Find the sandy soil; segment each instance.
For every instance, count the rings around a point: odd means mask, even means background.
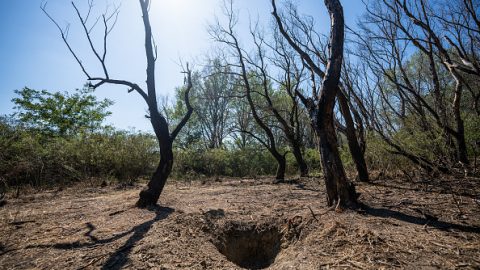
[[[409,269],[480,269],[480,181],[476,179],[444,179],[440,181],[402,183],[398,180],[383,180],[367,185],[358,185],[357,189],[361,194],[360,200],[369,207],[358,212],[348,211],[339,213],[326,208],[324,192],[319,179],[307,178],[274,185],[270,179],[223,179],[219,181],[186,183],[170,182],[161,198],[161,206],[150,209],[139,209],[132,207],[136,200],[140,187],[73,187],[62,190],[50,190],[8,199],[8,204],[0,208],[0,269],[11,269],[235,269],[242,268],[297,269],[341,268],[378,269],[404,268]]]

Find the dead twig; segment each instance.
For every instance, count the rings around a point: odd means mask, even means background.
[[[316,221],[319,221],[316,216],[314,212],[313,211],[310,206],[307,206],[308,210],[309,209],[312,216]]]

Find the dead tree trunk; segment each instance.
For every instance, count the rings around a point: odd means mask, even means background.
[[[292,143],[291,147],[292,149],[292,153],[294,156],[297,163],[301,178],[302,177],[307,177],[309,174],[309,170],[302,153],[301,148],[300,146],[295,144],[296,143]]]
[[[369,182],[369,176],[363,152],[359,144],[355,130],[354,123],[351,115],[350,110],[347,99],[340,89],[339,91],[337,96],[340,107],[341,112],[345,121],[346,127],[346,134],[350,152],[358,173],[358,177],[359,181],[364,182]]]
[[[173,159],[172,142],[164,142],[160,144],[160,161],[146,188],[141,191],[139,199],[136,204],[139,207],[144,207],[156,204],[163,189],[166,183],[167,179],[171,172],[173,164]]]
[[[314,125],[314,129],[319,139],[319,144],[320,154],[322,158],[322,166],[327,194],[327,205],[330,206],[337,204],[344,206],[351,206],[356,204],[356,195],[351,194],[352,188],[347,179],[338,149],[337,139],[334,126],[333,113],[329,113],[328,104],[320,103],[318,107],[317,115],[317,120]]]
[[[160,113],[157,102],[155,83],[155,62],[157,57],[156,48],[152,39],[152,33],[148,11],[150,2],[149,0],[139,0],[142,13],[145,33],[145,50],[147,62],[146,78],[147,92],[137,84],[126,80],[112,79],[109,75],[105,60],[107,53],[107,37],[115,25],[119,10],[115,9],[111,14],[104,14],[99,18],[102,18],[104,28],[103,45],[103,52],[99,51],[94,45],[91,34],[91,30],[95,27],[96,23],[91,26],[87,26],[89,16],[83,16],[73,1],[72,3],[73,7],[84,31],[84,33],[92,51],[101,65],[104,74],[100,76],[91,76],[86,67],[72,48],[67,39],[67,30],[61,28],[59,24],[50,15],[46,10],[46,4],[41,6],[42,10],[55,25],[59,31],[62,39],[87,78],[90,82],[91,87],[97,88],[105,84],[112,84],[125,86],[129,88],[128,92],[136,91],[140,94],[147,104],[149,109],[151,123],[159,144],[160,152],[160,161],[156,170],[145,189],[141,191],[139,199],[136,204],[139,207],[144,207],[156,204],[168,178],[172,169],[173,161],[173,157],[172,144],[175,138],[191,116],[193,109],[189,101],[189,92],[192,87],[191,74],[187,64],[186,70],[187,82],[188,83],[184,98],[187,111],[183,118],[171,134],[169,132],[169,126],[167,121],[164,116]],[[89,15],[93,7],[93,1],[89,1]]]
[[[159,112],[156,95],[155,82],[155,65],[156,57],[154,53],[156,49],[153,48],[154,44],[152,38],[152,34],[149,16],[149,0],[139,0],[142,11],[145,33],[145,49],[147,61],[147,81],[148,99],[147,101],[149,108],[151,122],[159,144],[160,150],[160,161],[156,170],[145,189],[140,192],[139,199],[136,204],[139,207],[144,207],[156,204],[168,178],[171,172],[173,164],[173,155],[172,144],[175,138],[191,116],[193,110],[189,102],[189,92],[192,87],[191,75],[188,69],[188,87],[185,93],[185,100],[187,108],[187,113],[178,125],[174,131],[170,135],[168,123],[163,115]]]
[[[323,77],[323,80],[319,97],[315,97],[308,99],[301,97],[302,102],[308,107],[313,128],[319,139],[319,148],[322,159],[322,166],[327,194],[327,205],[331,206],[335,204],[339,207],[344,207],[353,208],[357,207],[357,196],[354,185],[348,181],[339,153],[334,120],[334,108],[336,96],[338,91],[343,59],[344,37],[344,22],[343,9],[339,0],[325,0],[325,4],[330,15],[331,23],[329,57],[325,74],[320,69],[314,62],[311,57],[296,44],[286,31],[280,18],[276,10],[275,0],[272,0],[273,12],[276,21],[280,31],[288,42],[317,75]]]
[[[343,59],[344,33],[344,27],[343,8],[338,0],[325,0],[325,4],[331,17],[330,49],[329,54],[329,58],[316,111],[316,117],[313,122],[315,130],[319,138],[319,145],[327,193],[327,204],[332,205],[335,203],[342,206],[351,207],[355,207],[357,203],[355,191],[353,185],[348,181],[339,153],[334,121],[334,112],[335,98],[337,95]]]
[[[277,162],[277,167],[275,179],[278,180],[283,180],[285,179],[286,165],[286,160],[285,155],[277,155],[280,153],[274,154],[272,153]]]

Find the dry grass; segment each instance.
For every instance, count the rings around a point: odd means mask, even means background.
[[[480,268],[480,208],[478,179],[443,179],[434,182],[408,183],[392,180],[378,181],[373,185],[360,185],[361,199],[368,207],[364,211],[339,213],[326,211],[324,194],[318,179],[304,179],[290,183],[273,185],[269,179],[224,179],[220,182],[170,183],[161,198],[161,207],[150,209],[133,208],[140,187],[117,189],[113,187],[99,188],[74,187],[59,191],[47,191],[8,200],[8,204],[0,209],[0,269],[99,269],[133,268],[138,269],[161,269],[184,268],[201,269],[238,268],[218,251],[213,243],[222,233],[225,226],[234,222],[259,226],[277,227],[282,234],[282,247],[274,262],[270,265],[270,269],[298,269],[341,268],[378,269],[404,268],[409,269],[452,269],[456,268],[475,269]]]

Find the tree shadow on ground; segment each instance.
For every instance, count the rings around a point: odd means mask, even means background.
[[[167,218],[170,214],[174,212],[173,208],[156,206],[149,209],[155,212],[156,216],[152,219],[136,226],[129,230],[105,239],[99,239],[91,234],[96,228],[94,225],[88,222],[85,226],[89,229],[84,235],[90,239],[90,242],[85,243],[81,243],[78,241],[67,243],[62,243],[34,245],[25,246],[25,249],[36,248],[52,248],[65,250],[81,248],[86,248],[111,243],[132,233],[134,234],[120,247],[111,255],[102,268],[103,269],[119,269],[123,267],[128,260],[127,258],[131,250],[138,241],[142,239],[151,228],[154,223],[163,219]]]
[[[321,190],[317,188],[308,187],[300,180],[302,179],[295,178],[294,179],[280,180],[275,180],[274,179],[273,184],[283,184],[295,186],[295,188],[302,190],[309,191],[317,192]]]
[[[105,262],[101,269],[121,269],[128,261],[128,256],[135,244],[142,239],[151,228],[154,223],[160,220],[164,219],[174,211],[174,209],[167,207],[163,207],[157,206],[153,210],[156,212],[156,216],[151,220],[143,223],[132,228],[133,234],[125,243],[125,244],[118,248],[114,253],[110,255],[109,259]]]
[[[437,220],[437,221],[424,218],[407,214],[397,211],[389,209],[383,208],[376,208],[368,206],[364,207],[365,212],[363,212],[367,215],[384,218],[391,218],[402,221],[414,224],[421,225],[427,225],[438,229],[447,231],[452,229],[464,232],[480,234],[480,227],[458,224],[442,221]]]

